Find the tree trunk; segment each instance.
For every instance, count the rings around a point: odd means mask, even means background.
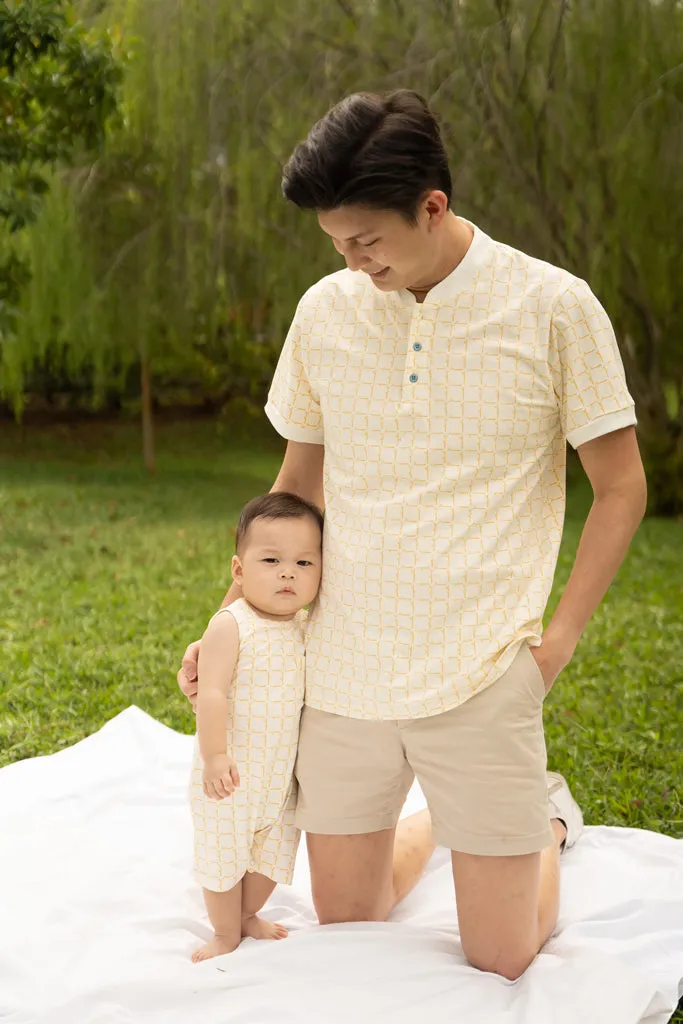
[[[150,361],[147,356],[143,354],[140,364],[141,398],[142,435],[143,447],[143,457],[145,467],[150,473],[154,473],[156,468],[154,438]]]

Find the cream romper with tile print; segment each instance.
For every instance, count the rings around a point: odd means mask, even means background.
[[[217,892],[228,891],[238,883],[247,871],[257,872],[278,883],[291,884],[300,833],[295,827],[296,791],[293,769],[297,750],[300,715],[304,697],[305,646],[304,641],[304,610],[288,621],[264,619],[242,598],[216,614],[233,614],[239,629],[239,654],[229,694],[227,748],[237,763],[241,784],[231,797],[218,801],[205,797],[202,786],[203,761],[196,741],[190,788],[190,797],[195,836],[195,878],[203,888]]]

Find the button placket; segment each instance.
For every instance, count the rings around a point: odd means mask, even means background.
[[[407,379],[410,384],[416,384],[420,378],[420,374],[417,372],[419,368],[417,358],[412,354],[421,352],[423,347],[422,342],[417,339],[416,335],[419,335],[423,322],[423,317],[422,306],[418,305],[413,315],[410,327],[410,341],[408,353],[406,361],[406,369]]]
[[[413,311],[409,325],[404,368],[404,385],[399,417],[401,431],[414,437],[416,432],[421,433],[427,428],[429,378],[428,373],[429,365],[424,357],[429,355],[429,342],[434,330],[434,324],[430,317],[425,317],[423,306],[419,304]]]
[[[426,356],[429,351],[429,342],[433,337],[435,329],[435,323],[431,316],[425,316],[421,306],[419,311],[414,314],[410,330],[410,346],[412,350],[407,361],[408,382],[414,384],[424,379],[428,368],[427,363],[422,361],[422,357],[412,355],[412,353],[422,353]]]

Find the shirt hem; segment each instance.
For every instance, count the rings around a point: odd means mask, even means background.
[[[634,405],[627,408],[611,413],[606,414],[567,435],[567,441],[575,449],[583,444],[614,431],[629,426],[636,425],[637,421]]]
[[[439,701],[435,707],[431,708],[428,702],[421,702],[417,699],[405,701],[400,707],[394,706],[385,714],[360,713],[354,709],[341,708],[339,704],[332,705],[328,702],[306,696],[304,702],[305,706],[324,713],[364,721],[382,721],[403,722],[419,720],[445,714],[464,704],[500,679],[512,663],[524,643],[534,646],[539,646],[541,639],[540,631],[528,630],[520,636],[516,636],[502,651],[479,685],[464,696],[453,695],[451,699]],[[411,711],[409,706],[413,703],[422,705],[419,710]]]

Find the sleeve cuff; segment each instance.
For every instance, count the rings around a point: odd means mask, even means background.
[[[291,424],[286,421],[272,403],[268,401],[265,407],[265,412],[272,425],[279,434],[287,440],[306,443],[323,445],[324,441],[324,432]]]
[[[567,434],[567,441],[575,449],[581,445],[613,431],[637,424],[635,408],[632,406],[626,409],[607,414]]]

